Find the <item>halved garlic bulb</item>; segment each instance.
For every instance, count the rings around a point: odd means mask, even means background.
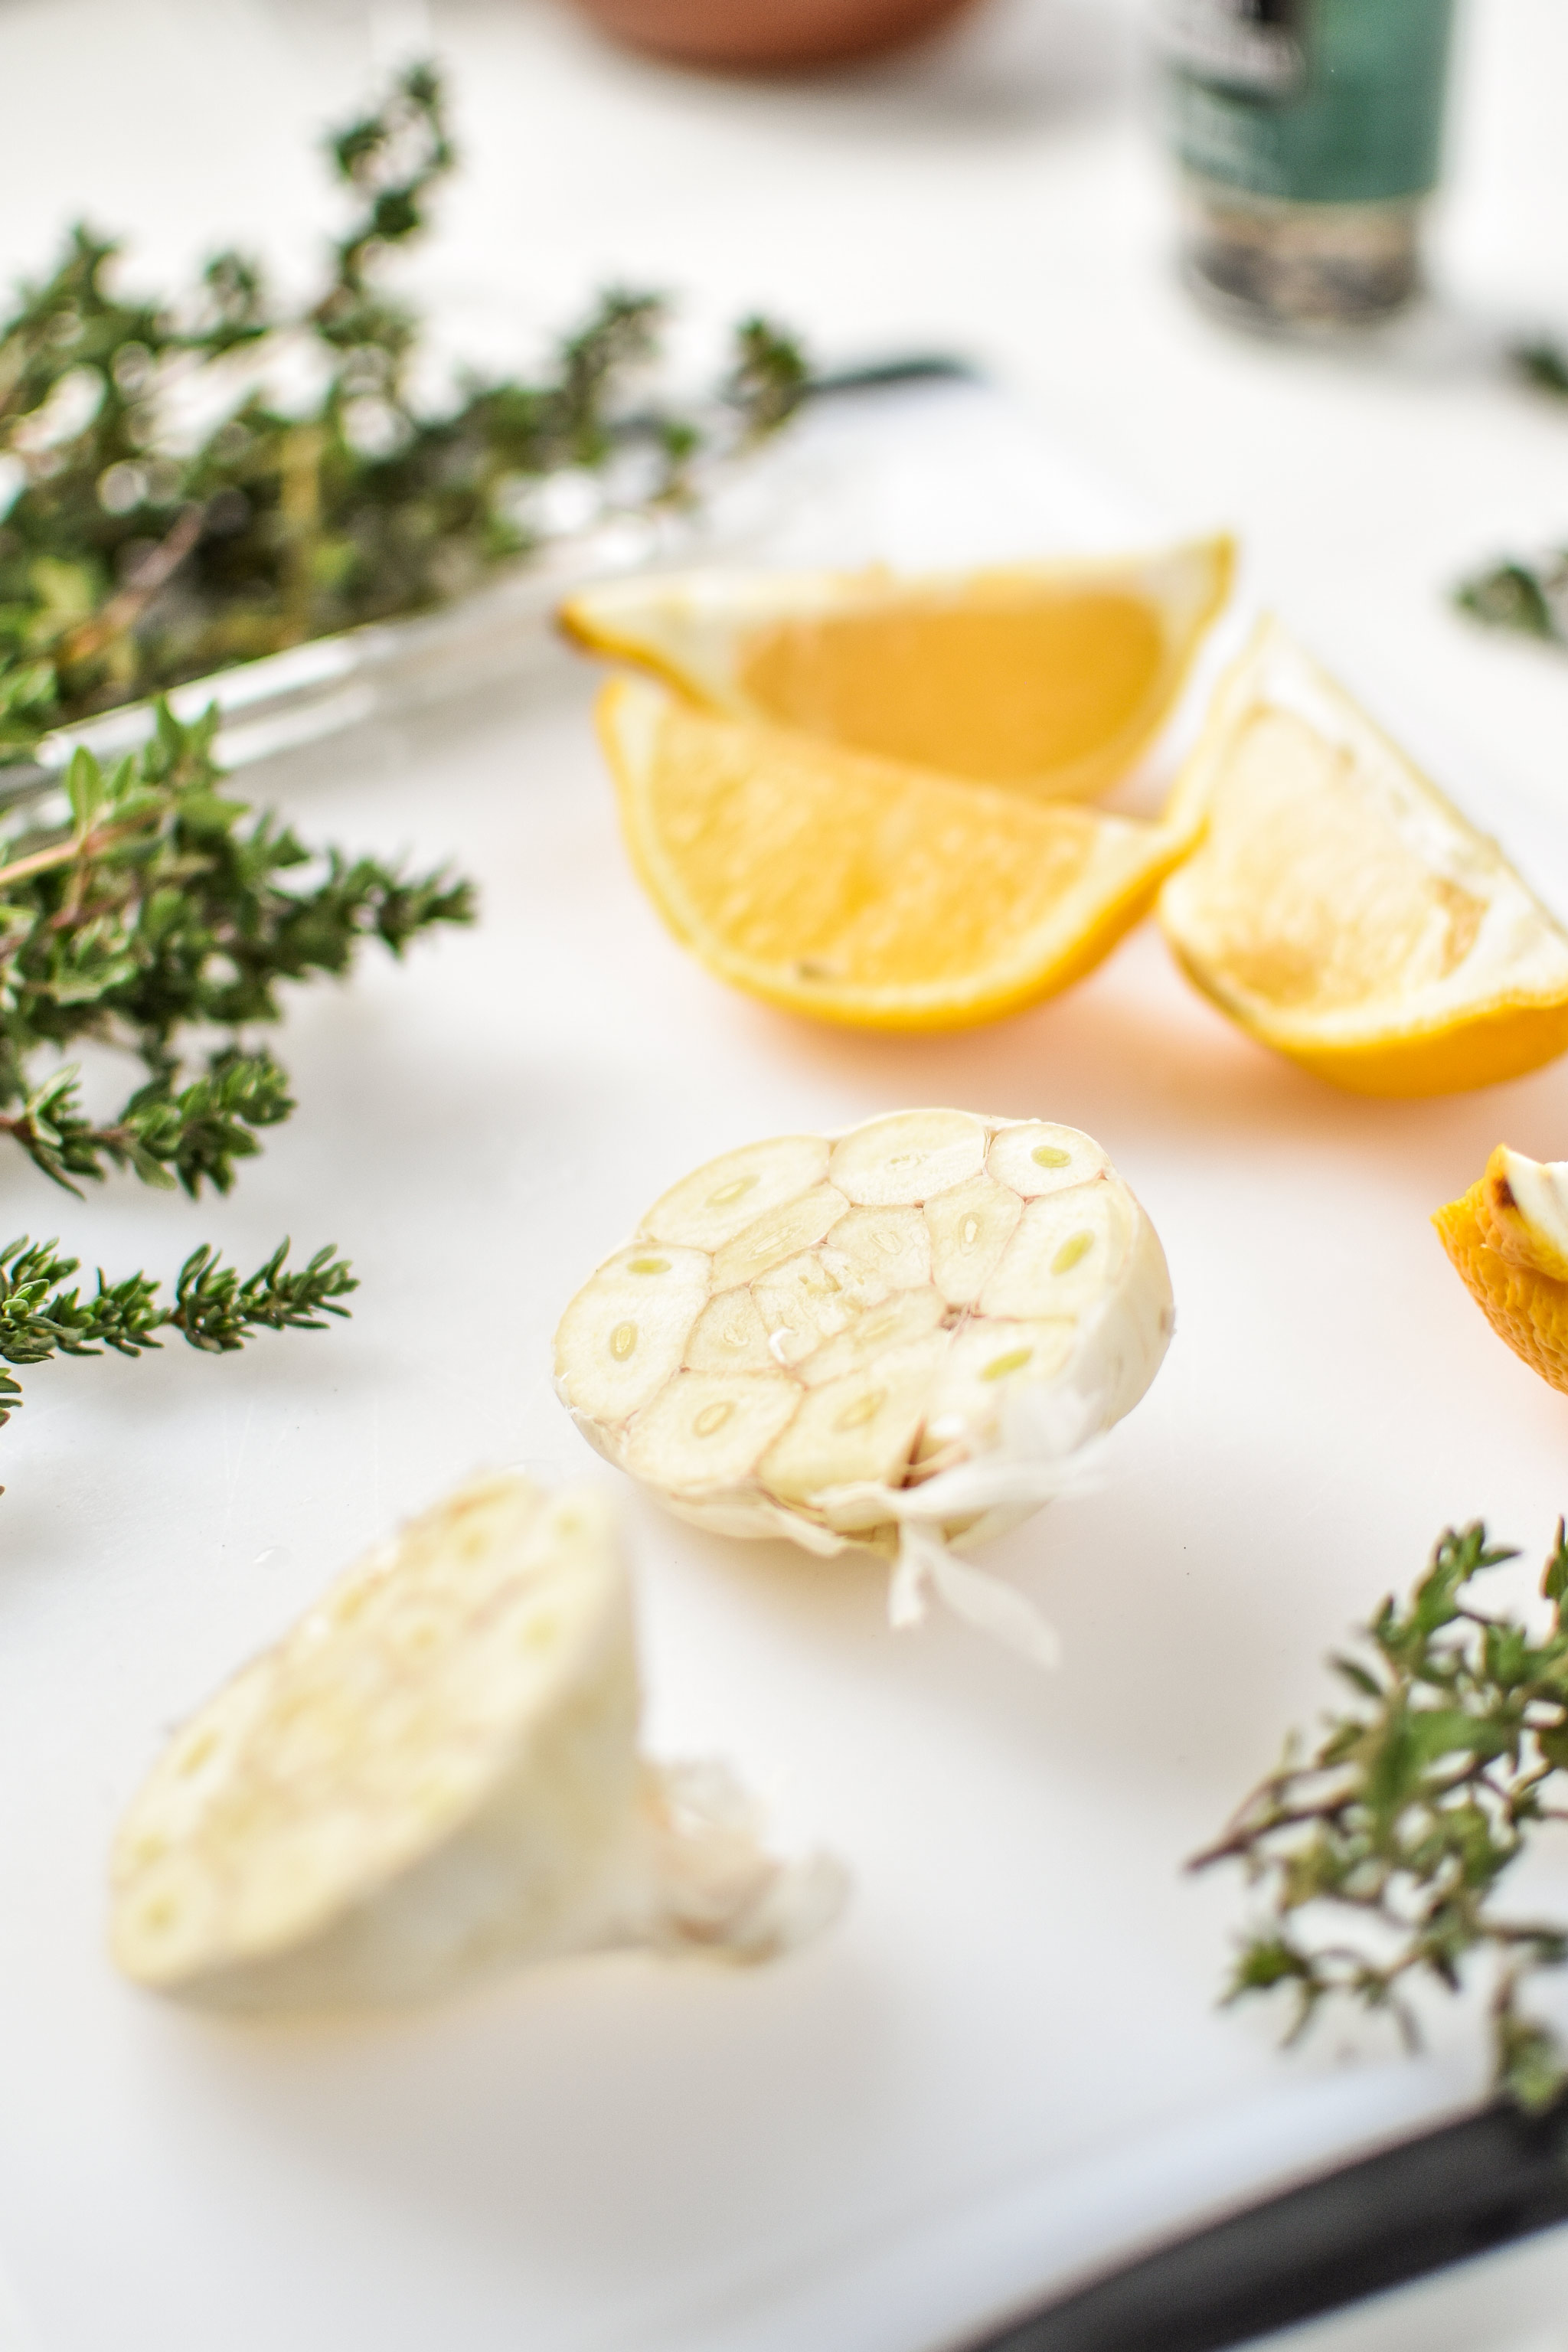
[[[752,1810],[722,1766],[650,1767],[637,1757],[638,1686],[630,1585],[605,1502],[589,1489],[546,1495],[521,1476],[479,1480],[428,1512],[336,1582],[278,1646],[242,1670],[174,1739],[126,1814],[112,1853],[112,1950],[127,1975],[163,1992],[229,2008],[296,2010],[407,2000],[526,1960],[634,1942],[763,1958],[805,1938],[837,1910],[845,1883],[830,1861],[783,1865],[762,1851]]]
[[[1153,1226],[1098,1143],[1074,1128],[937,1109],[899,1112],[834,1136],[786,1135],[728,1152],[668,1190],[571,1301],[555,1336],[556,1390],[591,1443],[689,1519],[729,1535],[784,1536],[820,1554],[857,1542],[900,1558],[894,1615],[918,1615],[921,1584],[933,1580],[955,1608],[1045,1658],[1054,1640],[1016,1594],[952,1560],[950,1552],[1012,1527],[1072,1479],[1087,1445],[1139,1402],[1162,1360],[1174,1320],[1168,1271]]]

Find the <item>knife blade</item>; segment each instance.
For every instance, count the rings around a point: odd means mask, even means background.
[[[1499,2103],[1324,2173],[1151,2251],[971,2340],[964,2352],[1219,2352],[1379,2294],[1568,2220],[1568,2100],[1567,2095],[1535,2116]]]

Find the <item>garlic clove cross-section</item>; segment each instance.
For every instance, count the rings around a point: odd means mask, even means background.
[[[334,1584],[277,1647],[246,1667],[177,1734],[129,1810],[113,1847],[111,1943],[119,1966],[135,1980],[164,1993],[227,2009],[300,2011],[408,2000],[530,1960],[627,1943],[762,1958],[802,1941],[834,1916],[845,1892],[841,1873],[826,1858],[783,1865],[761,1848],[753,1811],[721,1765],[648,1766],[637,1755],[638,1687],[631,1590],[608,1510],[591,1489],[548,1495],[518,1475],[479,1479],[419,1518]],[[592,1356],[602,1320],[594,1313],[574,1327]]]
[[[932,1108],[891,1114],[835,1136],[784,1136],[727,1153],[670,1188],[569,1305],[555,1338],[556,1390],[588,1441],[690,1520],[726,1534],[787,1538],[822,1555],[863,1544],[898,1559],[892,1602],[897,1622],[918,1617],[928,1581],[958,1611],[1044,1660],[1055,1639],[1021,1597],[952,1555],[1005,1530],[1079,1478],[1092,1443],[1137,1403],[1160,1366],[1174,1321],[1168,1270],[1152,1223],[1096,1141],[1070,1127]],[[635,1265],[658,1260],[661,1299],[638,1380],[605,1367],[605,1342]]]

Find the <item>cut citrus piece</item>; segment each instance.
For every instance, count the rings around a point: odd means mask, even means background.
[[[505,1965],[615,1943],[690,1944],[758,1958],[799,1939],[830,1916],[842,1888],[831,1864],[779,1866],[762,1852],[739,1818],[740,1797],[729,1780],[638,1762],[638,1697],[630,1587],[604,1502],[588,1491],[549,1496],[517,1475],[479,1481],[419,1519],[335,1584],[278,1647],[247,1667],[179,1732],[129,1811],[113,1850],[114,1957],[132,1978],[167,1994],[233,2008],[303,2009],[414,1998]],[[590,1327],[576,1340],[597,1361]]]
[[[747,573],[716,570],[611,583],[582,592],[562,609],[564,629],[589,650],[638,663],[710,709],[731,718],[770,723],[901,762],[1051,798],[1094,796],[1129,772],[1172,708],[1200,641],[1227,595],[1234,558],[1230,541],[1218,537],[1145,557],[1068,560],[905,580],[885,572]]]
[[[1199,846],[1162,890],[1158,915],[1171,946],[1195,983],[1254,1036],[1328,1079],[1357,1091],[1398,1097],[1446,1093],[1503,1080],[1541,1066],[1568,1048],[1568,937],[1488,839],[1476,830],[1273,622],[1265,622],[1216,697],[1200,744],[1179,781],[1166,820],[1180,832],[1203,832]]]
[[[1568,1162],[1539,1163],[1500,1145],[1492,1153],[1482,1178],[1459,1198],[1436,1213],[1433,1221],[1449,1257],[1489,1321],[1512,1349],[1554,1388],[1568,1393]]]
[[[727,1534],[785,1537],[822,1555],[858,1543],[900,1558],[903,1614],[912,1614],[910,1579],[929,1573],[954,1607],[1043,1655],[1050,1643],[1018,1595],[947,1559],[947,1547],[1004,1531],[1061,1489],[1072,1457],[1135,1405],[1160,1366],[1173,1322],[1169,1276],[1152,1224],[1097,1143],[1070,1127],[923,1109],[877,1118],[836,1138],[784,1137],[723,1156],[669,1190],[566,1309],[555,1339],[556,1390],[590,1442],[688,1518]],[[708,1302],[683,1293],[690,1323],[684,1360],[651,1395],[604,1378],[599,1299],[625,1281],[621,1271],[673,1230],[725,1238],[710,1265]],[[727,1212],[742,1175],[761,1210],[752,1228],[733,1233]],[[781,1264],[775,1236],[791,1223],[810,1239]]]
[[[776,1004],[839,1023],[883,1028],[935,1029],[987,1021],[1056,992],[1093,968],[1145,912],[1186,842],[1175,830],[945,780],[795,735],[710,717],[653,684],[614,680],[599,699],[601,732],[617,785],[625,835],[637,869],[669,929],[720,977]]]

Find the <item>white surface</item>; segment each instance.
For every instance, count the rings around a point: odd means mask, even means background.
[[[299,1003],[282,1047],[304,1107],[226,1204],[111,1193],[79,1209],[0,1167],[5,1230],[65,1231],[91,1264],[173,1265],[205,1234],[255,1259],[282,1230],[350,1247],[364,1282],[352,1326],[212,1365],[190,1356],[37,1370],[3,1448],[0,1580],[0,2244],[41,2352],[455,2344],[558,2352],[918,2352],[1101,2252],[1465,2094],[1461,2021],[1429,2065],[1339,2066],[1346,2038],[1284,2061],[1266,2024],[1212,2011],[1238,1893],[1178,1868],[1325,1688],[1317,1660],[1453,1519],[1481,1513],[1537,1555],[1563,1503],[1562,1403],[1500,1349],[1447,1270],[1426,1222],[1502,1137],[1542,1158],[1563,1149],[1563,1072],[1447,1105],[1342,1099],[1248,1045],[1183,987],[1148,932],[1068,999],[999,1028],[930,1043],[816,1031],[722,992],[670,945],[627,875],[585,718],[590,682],[564,662],[515,692],[300,761],[269,783],[315,835],[456,857],[485,881],[484,926]],[[707,1540],[626,1496],[643,1577],[655,1746],[730,1753],[797,1842],[830,1841],[859,1882],[845,1928],[792,1966],[741,1978],[626,1960],[540,1975],[426,2017],[331,2032],[243,2033],[157,2011],[114,1983],[100,1955],[103,1854],[112,1820],[165,1728],[389,1521],[486,1459],[579,1475],[586,1460],[548,1391],[547,1336],[576,1282],[663,1183],[723,1145],[795,1122],[830,1126],[919,1099],[1065,1118],[1099,1134],[1149,1205],[1170,1253],[1183,1322],[1168,1367],[1121,1436],[1118,1481],[998,1548],[1065,1631],[1069,1665],[1047,1683],[952,1624],[891,1637],[879,1570]],[[1163,275],[1163,203],[1100,18],[1064,7],[1005,12],[942,58],[812,91],[689,83],[615,60],[544,9],[468,0],[436,14],[459,78],[475,174],[426,269],[460,324],[481,314],[503,260],[559,316],[598,268],[699,287],[710,316],[768,298],[829,346],[983,341],[1131,494],[1119,516],[1075,467],[926,419],[913,491],[826,449],[796,451],[791,549],[919,555],[1111,537],[1140,512],[1242,524],[1260,583],[1473,809],[1553,863],[1568,666],[1465,632],[1434,590],[1500,536],[1568,521],[1568,431],[1461,364],[1351,368],[1230,342],[1186,313]],[[263,226],[297,257],[317,201],[296,152],[300,128],[354,94],[369,44],[357,9],[12,0],[0,12],[0,69],[37,98],[9,123],[4,257],[29,266],[62,210],[146,221],[151,255]],[[1568,166],[1546,110],[1568,37],[1549,0],[1479,5],[1452,268],[1532,311],[1568,307],[1542,205]],[[1568,2262],[1555,2241],[1531,2252],[1512,2336],[1442,2284],[1457,2351],[1531,2352]],[[1387,2310],[1340,2324],[1355,2352],[1411,2341]],[[89,61],[74,137],[43,67]],[[1003,70],[1003,35],[1037,62]]]
[[[0,2352],[39,2352],[37,2338],[14,2291],[4,2278],[0,2276]]]
[[[231,1202],[202,1210],[121,1190],[70,1214],[89,1261],[174,1263],[199,1229],[254,1255],[279,1231],[350,1242],[364,1282],[352,1326],[210,1365],[190,1357],[38,1371],[7,1444],[0,1759],[16,1802],[5,1825],[0,2207],[16,2277],[49,2352],[87,2352],[113,2310],[117,2343],[196,2346],[220,2304],[232,2352],[374,2337],[395,2352],[457,2326],[465,2346],[768,2347],[802,2342],[915,2352],[1103,2252],[1462,2095],[1466,2063],[1333,2072],[1335,2036],[1288,2066],[1253,2027],[1212,2011],[1236,1889],[1184,1881],[1178,1866],[1322,1691],[1317,1657],[1450,1519],[1487,1509],[1538,1547],[1559,1504],[1560,1402],[1499,1348],[1443,1264],[1425,1213],[1475,1172],[1499,1130],[1538,1136],[1563,1098],[1560,1073],[1460,1103],[1392,1107],[1339,1098],[1248,1045],[1182,986],[1148,933],[1069,998],[1007,1025],[933,1042],[841,1034],[780,1018],[721,991],[668,943],[626,872],[586,717],[591,681],[563,656],[521,688],[254,774],[317,833],[454,854],[485,883],[484,926],[300,1005],[288,1046],[304,1108]],[[952,1623],[891,1636],[879,1568],[702,1538],[622,1488],[643,1580],[654,1745],[729,1752],[797,1840],[829,1840],[859,1882],[847,1924],[797,1962],[744,1978],[623,1959],[544,1972],[427,2016],[332,2030],[245,2032],[162,2011],[114,1982],[100,1951],[103,1850],[115,1814],[167,1726],[389,1521],[487,1459],[601,1478],[549,1392],[548,1334],[576,1282],[666,1181],[738,1139],[929,1099],[1064,1118],[1100,1136],[1151,1208],[1171,1256],[1182,1325],[1168,1367],[1118,1442],[1114,1482],[996,1548],[1063,1627],[1068,1665],[1047,1680]],[[780,458],[782,541],[922,558],[1101,537],[1113,524],[1094,490],[985,396],[942,392],[827,415]],[[14,1222],[45,1204],[9,1177]]]

